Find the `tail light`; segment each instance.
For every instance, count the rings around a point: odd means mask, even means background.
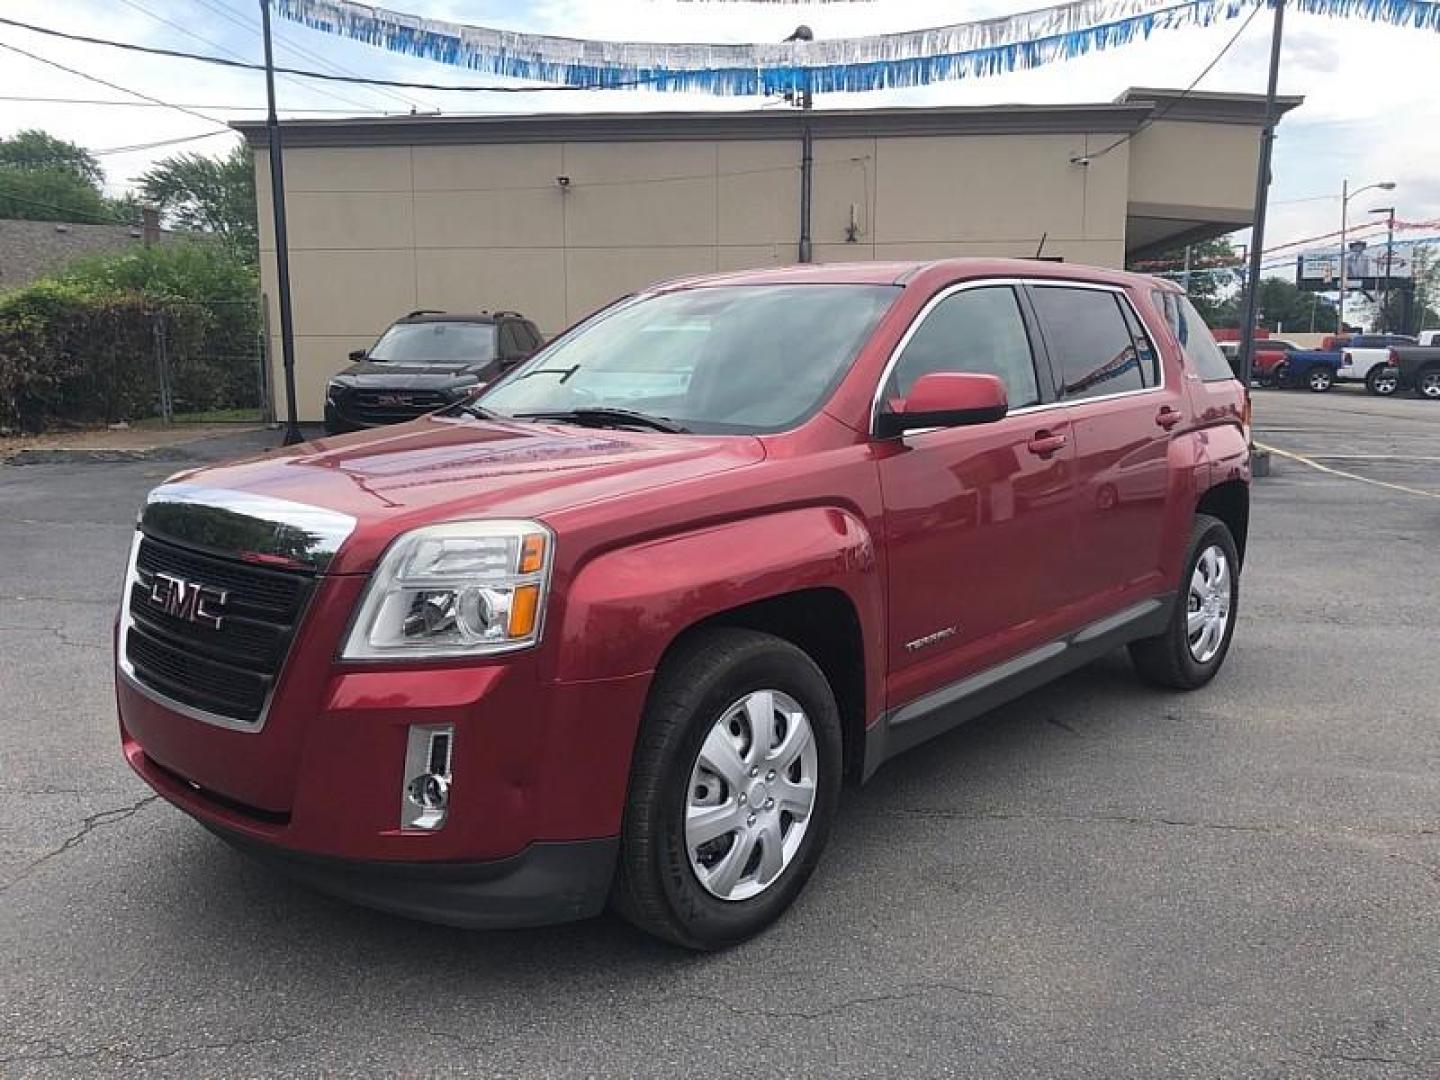
[[[1387,361],[1389,366],[1394,367],[1399,367],[1399,358],[1396,350],[1392,347],[1388,351]]]

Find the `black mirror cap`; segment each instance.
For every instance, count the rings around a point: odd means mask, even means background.
[[[899,437],[912,430],[927,428],[946,428],[987,424],[1001,420],[1008,414],[1008,408],[1004,406],[982,408],[916,413],[881,412],[876,421],[876,435],[886,439]]]
[[[365,361],[368,355],[366,349],[357,349],[348,352],[348,359],[352,362],[356,363]]]

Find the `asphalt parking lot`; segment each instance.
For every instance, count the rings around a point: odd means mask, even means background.
[[[108,638],[134,509],[144,491],[177,466],[155,462],[0,465],[0,1076],[448,1075],[539,1076],[1387,1077],[1440,1076],[1440,599],[1434,568],[1440,536],[1440,405],[1334,393],[1257,392],[1257,439],[1279,450],[1273,476],[1258,483],[1237,638],[1225,671],[1204,692],[1175,696],[1140,687],[1119,654],[886,766],[866,789],[850,792],[824,863],[796,908],[764,938],[722,955],[695,957],[652,943],[612,919],[548,930],[483,935],[409,923],[319,897],[244,860],[145,789],[120,759],[113,717]],[[239,451],[238,439],[208,446],[217,455]]]

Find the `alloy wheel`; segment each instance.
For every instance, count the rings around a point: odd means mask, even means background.
[[[1189,651],[1197,663],[1205,664],[1214,658],[1223,644],[1230,617],[1231,601],[1231,572],[1226,553],[1217,545],[1211,545],[1202,551],[1193,570],[1188,591],[1186,632]]]
[[[751,692],[723,711],[709,730],[692,769],[685,808],[685,844],[692,870],[703,887],[720,900],[739,901],[755,897],[775,883],[796,857],[815,807],[818,766],[817,746],[809,718],[795,698],[778,690],[764,689]]]
[[[1423,396],[1432,399],[1440,399],[1440,370],[1429,370],[1421,373],[1417,382],[1417,387]]]
[[[1374,377],[1372,381],[1373,392],[1380,396],[1388,396],[1394,393],[1398,388],[1398,376],[1390,373],[1383,373]]]

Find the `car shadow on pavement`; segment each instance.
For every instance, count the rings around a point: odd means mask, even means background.
[[[581,923],[523,930],[477,931],[425,924],[329,898],[241,855],[188,821],[182,875],[164,876],[185,894],[155,897],[157,908],[198,936],[211,931],[217,920],[258,949],[275,952],[277,961],[298,951],[311,956],[329,945],[346,955],[363,946],[366,979],[414,980],[418,973],[458,990],[496,980],[512,985],[521,971],[624,972],[627,981],[693,965],[694,955],[653,940],[610,914]],[[896,816],[931,808],[962,809],[970,798],[983,797],[984,787],[966,781],[976,775],[1015,768],[1032,775],[1045,770],[1050,759],[1072,753],[1077,740],[1104,736],[1110,728],[1136,723],[1136,714],[1163,712],[1165,697],[1139,684],[1122,652],[1108,657],[928,743],[925,752],[905,754],[887,763],[865,788],[847,787],[829,847],[861,851],[897,827]],[[768,934],[783,934],[815,906],[816,892],[847,872],[823,858],[818,876],[791,915]]]

